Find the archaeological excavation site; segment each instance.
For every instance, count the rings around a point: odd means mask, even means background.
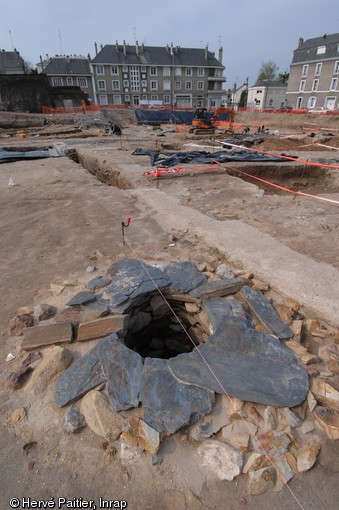
[[[339,416],[339,116],[281,113],[239,112],[216,123],[212,131],[197,128],[185,112],[108,108],[86,113],[19,114],[0,112],[1,264],[1,446],[6,465],[7,501],[17,486],[16,498],[47,499],[58,493],[71,508],[125,508],[150,508],[207,509],[337,508]],[[103,498],[117,506],[103,506]]]

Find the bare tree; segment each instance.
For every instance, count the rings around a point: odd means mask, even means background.
[[[260,69],[259,69],[257,81],[271,81],[275,79],[276,79],[278,70],[279,69],[277,65],[273,62],[270,60],[266,62],[262,62]]]

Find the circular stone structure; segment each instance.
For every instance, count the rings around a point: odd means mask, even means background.
[[[205,414],[211,412],[216,393],[225,393],[243,400],[272,406],[293,407],[305,401],[309,387],[307,371],[299,364],[295,356],[281,341],[293,337],[290,328],[282,321],[263,294],[252,289],[248,281],[241,278],[230,278],[209,282],[192,262],[183,262],[161,266],[152,266],[140,260],[126,259],[113,263],[106,273],[111,282],[106,289],[111,313],[126,314],[128,320],[125,329],[98,342],[94,348],[75,362],[65,371],[56,384],[55,401],[59,407],[76,401],[90,390],[104,383],[113,409],[118,412],[135,407],[143,406],[145,422],[160,432],[173,433]],[[255,330],[258,319],[271,334]],[[240,295],[241,301],[233,296]]]

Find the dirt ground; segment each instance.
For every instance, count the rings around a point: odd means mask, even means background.
[[[160,218],[155,217],[145,204],[133,197],[133,187],[153,187],[180,198],[181,203],[221,221],[239,219],[272,236],[300,253],[339,268],[339,230],[338,205],[320,200],[288,194],[247,177],[241,180],[235,171],[206,174],[192,171],[158,179],[141,177],[141,171],[151,170],[148,158],[131,156],[131,151],[136,147],[168,150],[188,144],[210,145],[211,141],[163,128],[164,137],[151,128],[126,123],[122,139],[98,135],[98,129],[84,130],[83,135],[58,133],[61,129],[57,119],[50,119],[48,137],[41,129],[39,138],[0,137],[0,147],[49,146],[65,143],[76,151],[89,150],[104,156],[106,152],[131,166],[131,185],[108,186],[76,162],[66,157],[19,161],[0,165],[0,237],[1,241],[0,284],[2,303],[0,310],[1,338],[0,351],[1,381],[16,367],[22,357],[20,337],[9,337],[7,324],[18,308],[45,302],[60,303],[92,277],[87,271],[88,266],[95,265],[100,275],[113,260],[137,257],[150,262],[169,262],[189,260],[208,263],[214,268],[223,260],[221,255],[185,232],[185,223],[173,243],[173,232],[163,231]],[[62,427],[65,411],[53,405],[53,384],[42,398],[36,399],[23,391],[7,392],[1,383],[0,445],[2,454],[0,509],[8,509],[10,498],[48,499],[52,497],[79,498],[99,502],[99,498],[126,500],[130,509],[217,509],[233,510],[244,507],[254,510],[275,508],[288,510],[298,508],[335,510],[338,506],[339,459],[338,443],[322,437],[322,447],[316,466],[306,473],[295,475],[288,488],[255,496],[248,495],[246,478],[243,474],[231,482],[219,481],[201,466],[196,451],[197,445],[188,439],[185,430],[163,441],[164,461],[152,466],[151,457],[144,453],[131,459],[121,459],[118,442],[107,449],[103,440],[87,428],[77,435],[67,434]],[[271,117],[241,117],[239,121],[252,127],[264,124],[271,128],[260,149],[294,152],[304,159],[318,158],[320,153],[332,164],[339,165],[339,122],[308,115],[275,120]],[[299,165],[297,174],[286,166],[278,171],[271,166],[253,171],[257,176],[306,193],[339,200],[339,180],[335,170]],[[133,217],[128,233],[134,252],[122,243],[121,222],[128,216]],[[322,134],[328,130],[335,134],[325,141],[321,137],[319,142],[335,149],[316,145],[309,133],[315,131]],[[26,409],[27,419],[16,423],[10,420],[11,413],[22,406]],[[66,285],[66,289],[58,298],[52,297],[50,283]],[[15,353],[16,359],[10,362],[5,361],[8,352]],[[30,442],[36,442],[28,452],[23,446]],[[294,135],[294,139],[286,140],[285,135]],[[240,169],[248,172],[247,164]]]

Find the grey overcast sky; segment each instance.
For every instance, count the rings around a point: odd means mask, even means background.
[[[149,46],[164,46],[171,43],[182,47],[203,48],[207,45],[218,56],[218,47],[223,46],[223,63],[227,80],[225,88],[233,87],[235,81],[239,87],[248,78],[250,86],[255,83],[261,63],[271,60],[278,66],[280,72],[288,71],[299,37],[306,39],[339,32],[339,0],[171,0],[167,2],[159,0],[80,0],[25,0],[7,1],[3,0],[1,4],[0,29],[0,48],[10,51],[16,48],[24,59],[28,61],[35,67],[42,55],[71,54],[95,56],[94,44],[102,45],[125,41],[129,44],[134,44],[136,40]]]

